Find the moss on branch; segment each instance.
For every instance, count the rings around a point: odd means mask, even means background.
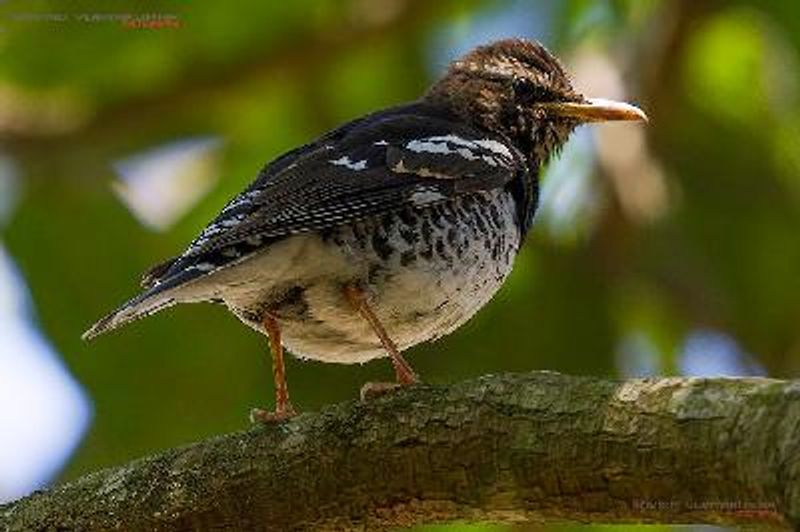
[[[800,383],[757,378],[733,379],[666,378],[615,382],[542,372],[526,374],[490,376],[450,386],[416,386],[367,403],[353,402],[335,405],[275,427],[257,427],[190,445],[100,472],[0,507],[0,530],[108,530],[112,529],[199,530],[381,529],[427,522],[466,521],[571,521],[758,524],[785,528],[800,526]]]

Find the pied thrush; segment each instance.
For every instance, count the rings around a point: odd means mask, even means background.
[[[508,276],[537,209],[540,169],[558,151],[575,128],[582,123],[615,120],[647,120],[642,110],[624,103],[585,98],[575,91],[561,63],[539,43],[511,38],[480,47],[453,62],[442,77],[418,101],[382,110],[352,121],[269,162],[246,189],[231,200],[181,255],[158,265],[144,275],[142,293],[99,321],[83,336],[87,339],[178,303],[221,302],[244,323],[270,337],[276,392],[275,412],[253,411],[261,421],[276,421],[294,415],[285,380],[283,346],[298,357],[336,363],[359,363],[388,355],[394,366],[398,386],[414,383],[418,378],[400,353],[417,344],[442,337],[461,326],[492,298]]]

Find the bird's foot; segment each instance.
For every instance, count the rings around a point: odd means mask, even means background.
[[[416,384],[420,382],[418,377],[407,363],[399,355],[393,359],[394,370],[395,369],[396,382],[369,382],[364,384],[360,391],[361,400],[364,401],[378,397],[394,391],[398,389]]]
[[[260,423],[269,425],[283,422],[297,415],[297,413],[291,404],[288,404],[272,412],[258,408],[251,409],[250,414],[250,420],[252,424]]]
[[[382,382],[367,382],[362,387],[360,391],[360,397],[362,401],[366,401],[394,391],[402,386],[400,383]]]
[[[415,381],[406,383],[394,382],[368,382],[363,385],[360,391],[360,397],[362,401],[370,400],[394,392],[394,391],[417,383],[416,379]]]

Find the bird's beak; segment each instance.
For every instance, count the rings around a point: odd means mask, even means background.
[[[639,108],[630,104],[610,100],[589,98],[582,102],[554,102],[541,105],[549,116],[574,119],[581,122],[628,121],[648,121],[646,114]]]

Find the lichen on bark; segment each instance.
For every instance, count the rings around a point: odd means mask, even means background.
[[[784,528],[800,526],[800,382],[753,378],[675,378],[631,380],[619,382],[541,372],[525,374],[489,376],[450,386],[417,386],[368,402],[347,402],[270,427],[258,426],[88,475],[78,480],[0,507],[0,528],[11,530],[108,530],[112,529],[201,530],[381,529],[430,522],[464,521],[571,521],[759,524]]]

